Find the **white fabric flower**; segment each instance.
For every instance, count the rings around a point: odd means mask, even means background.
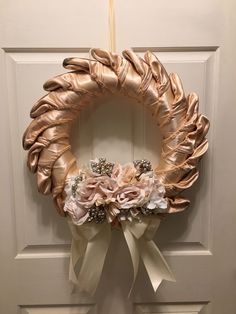
[[[159,180],[155,178],[154,181],[154,188],[147,203],[147,208],[152,210],[156,208],[163,209],[161,210],[167,209],[168,205],[168,203],[166,199],[164,198],[165,192],[165,188],[164,186],[160,184]]]

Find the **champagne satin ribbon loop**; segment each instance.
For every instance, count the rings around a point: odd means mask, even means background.
[[[162,281],[162,280],[175,281],[174,277],[167,263],[159,250],[156,245],[152,240],[160,224],[161,220],[158,218],[144,218],[140,223],[134,222],[122,222],[122,227],[127,244],[130,252],[134,270],[134,274],[133,283],[131,287],[130,293],[131,293],[137,274],[140,256],[142,259],[144,264],[151,282],[153,288],[155,293]]]
[[[100,279],[105,259],[110,242],[111,230],[110,224],[86,224],[79,226],[74,225],[69,219],[68,222],[72,235],[71,256],[70,261],[69,280],[79,287],[81,291],[84,291],[92,295],[95,293],[98,284]],[[79,272],[77,269],[77,262],[82,258],[81,266]]]

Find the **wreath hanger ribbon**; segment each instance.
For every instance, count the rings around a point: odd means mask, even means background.
[[[93,295],[95,292],[100,279],[103,267],[110,242],[111,234],[111,229],[110,224],[93,224],[77,226],[72,223],[71,220],[68,220],[72,235],[72,239],[70,263],[69,278],[79,289]],[[125,221],[121,223],[123,233],[129,249],[132,261],[134,274],[133,281],[129,295],[131,294],[138,271],[140,256],[144,264],[151,282],[154,291],[156,292],[162,280],[175,281],[174,277],[168,265],[160,251],[152,239],[154,236],[160,224],[161,219],[157,218],[151,219],[145,218],[139,223]],[[80,267],[78,267],[79,260],[81,260]]]

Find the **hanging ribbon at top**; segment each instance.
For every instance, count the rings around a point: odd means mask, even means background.
[[[110,50],[111,52],[115,52],[116,50],[116,31],[115,14],[114,2],[113,0],[109,0],[109,30],[110,46]]]

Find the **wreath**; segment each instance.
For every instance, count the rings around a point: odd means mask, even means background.
[[[190,204],[189,200],[179,194],[191,186],[197,180],[199,173],[197,166],[199,160],[208,148],[208,142],[205,137],[209,127],[209,120],[198,112],[198,96],[193,92],[186,97],[181,82],[177,74],[168,75],[165,69],[155,55],[147,50],[143,59],[130,50],[124,50],[123,56],[100,49],[91,49],[91,58],[66,58],[62,65],[71,71],[49,80],[43,85],[48,94],[40,99],[33,107],[30,114],[33,119],[23,135],[23,148],[29,150],[27,163],[30,170],[37,174],[37,183],[39,192],[52,195],[57,209],[60,215],[67,216],[73,237],[71,252],[70,278],[74,283],[78,283],[82,289],[92,293],[96,290],[109,244],[111,226],[119,226],[123,231],[131,254],[134,270],[134,280],[137,273],[139,257],[142,258],[155,291],[163,279],[173,280],[173,276],[165,260],[152,240],[162,218],[171,213],[182,211]],[[121,165],[115,161],[107,161],[104,156],[92,160],[86,165],[77,165],[75,156],[71,153],[70,132],[73,124],[77,119],[81,110],[86,106],[94,102],[97,97],[118,93],[139,102],[150,110],[162,134],[162,150],[159,164],[155,167],[146,158]],[[82,257],[82,264],[78,272],[77,262]],[[96,255],[96,267],[93,267],[94,259]]]

